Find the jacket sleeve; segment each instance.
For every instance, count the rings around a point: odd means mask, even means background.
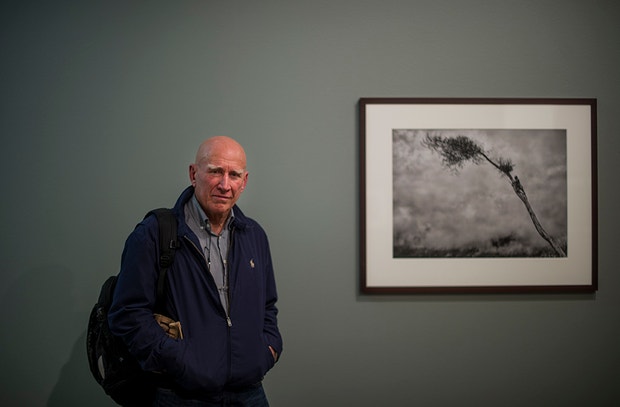
[[[268,260],[265,278],[266,278],[266,295],[264,329],[264,334],[267,340],[267,342],[277,353],[279,358],[283,349],[283,341],[278,327],[277,318],[278,311],[276,304],[278,298],[277,293],[275,278],[268,240],[265,234],[265,245],[266,255]]]
[[[129,350],[138,360],[145,371],[167,372],[174,376],[180,375],[180,365],[179,361],[183,358],[184,346],[182,342],[168,337],[153,318],[153,311],[155,306],[157,278],[159,274],[157,244],[157,222],[152,218],[139,224],[126,241],[121,260],[121,267],[116,286],[110,311],[108,317],[110,328],[113,334],[122,338]]]

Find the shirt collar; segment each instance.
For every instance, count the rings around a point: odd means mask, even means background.
[[[192,197],[192,202],[199,216],[200,226],[206,230],[210,232],[212,231],[210,222],[206,214],[202,208],[195,195],[195,193]],[[232,207],[230,213],[225,223],[223,230],[228,230],[230,226],[232,219],[234,219],[234,211]]]

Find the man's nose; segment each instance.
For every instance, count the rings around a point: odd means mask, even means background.
[[[228,176],[227,174],[223,174],[218,185],[220,189],[224,190],[228,190],[230,185],[230,181]]]

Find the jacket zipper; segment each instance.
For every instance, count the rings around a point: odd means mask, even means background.
[[[207,260],[200,248],[197,246],[195,244],[188,236],[184,236],[184,238],[195,250],[198,254],[204,261],[207,266],[207,271],[209,274],[209,278],[213,279],[210,273],[209,267],[207,263]],[[232,327],[232,322],[229,316],[230,306],[229,304],[226,309],[220,304],[222,308],[221,308],[223,312],[226,323],[229,328]],[[230,295],[228,292],[228,302],[230,305]],[[228,285],[228,280],[227,283]],[[230,291],[230,286],[229,289]]]
[[[227,293],[227,311],[226,309],[227,323],[229,328],[232,327],[232,322],[230,317],[231,305],[232,296],[231,295],[232,288],[230,284],[230,276],[231,272],[230,268],[231,264],[230,260],[231,258],[231,252],[235,229],[231,227],[230,234],[230,238],[228,242],[228,246],[226,262],[226,266],[228,269],[226,273],[226,280],[227,278],[226,284],[228,288]]]
[[[232,376],[232,344],[231,333],[232,321],[230,317],[231,292],[230,281],[230,274],[228,271],[227,276],[227,281],[226,283],[228,287],[227,298],[228,298],[226,310],[222,304],[222,309],[225,315],[226,322],[228,329],[227,328],[228,340],[228,381]],[[207,270],[210,276],[210,273],[206,258],[202,252],[194,243],[189,237],[185,236],[183,237],[193,246],[196,251],[204,260],[207,265]],[[231,253],[232,243],[234,235],[234,229],[232,229],[230,237],[227,258],[227,268]]]
[[[228,380],[232,379],[232,339],[231,332],[232,322],[230,317],[231,305],[231,294],[232,288],[230,284],[230,269],[231,265],[230,261],[231,257],[232,241],[233,243],[235,229],[231,227],[230,234],[230,238],[228,244],[227,256],[226,261],[226,266],[228,269],[226,276],[227,280],[226,283],[228,287],[227,296],[227,309],[226,316],[228,328],[227,332],[228,334]]]

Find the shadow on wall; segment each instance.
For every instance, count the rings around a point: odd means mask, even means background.
[[[102,388],[97,384],[89,369],[86,354],[86,330],[84,330],[74,345],[67,363],[62,367],[58,381],[53,390],[49,398],[47,406],[52,407],[83,406],[95,407],[102,406],[117,406],[104,392]]]
[[[3,269],[2,274],[17,276],[5,285],[0,293],[0,318],[3,324],[0,343],[0,406],[12,406],[113,406],[90,374],[86,357],[85,332],[88,320],[87,312],[76,308],[73,273],[65,267],[51,265],[34,269],[15,272]]]

